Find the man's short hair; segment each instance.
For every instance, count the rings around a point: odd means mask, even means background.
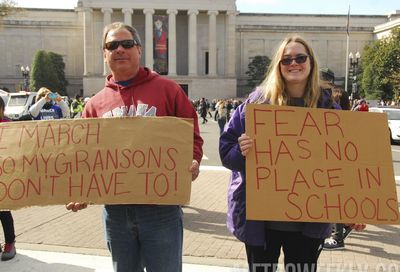
[[[138,46],[141,46],[141,42],[140,37],[137,30],[133,27],[129,25],[125,24],[121,22],[115,22],[105,26],[103,33],[103,35],[102,48],[105,49],[105,44],[108,33],[113,30],[125,29],[129,31],[132,35],[134,41],[135,40]]]

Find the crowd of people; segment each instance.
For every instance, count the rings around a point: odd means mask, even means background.
[[[313,50],[307,41],[297,35],[288,36],[281,44],[273,58],[266,78],[249,96],[243,104],[240,100],[227,99],[213,100],[209,102],[205,97],[195,101],[190,101],[177,83],[159,75],[148,68],[140,66],[142,51],[141,41],[138,32],[131,26],[118,22],[105,26],[102,44],[104,60],[110,68],[111,74],[107,76],[104,88],[86,102],[78,94],[69,106],[58,94],[42,87],[38,92],[36,102],[30,109],[30,114],[33,120],[43,120],[67,118],[86,118],[119,117],[115,114],[140,115],[139,111],[125,111],[121,108],[132,107],[138,108],[141,103],[151,110],[146,112],[146,116],[173,116],[194,119],[193,137],[194,141],[192,160],[186,166],[194,181],[199,176],[203,141],[200,135],[198,115],[202,118],[202,124],[206,124],[209,117],[218,122],[220,130],[219,150],[222,164],[232,171],[228,194],[227,227],[237,239],[243,242],[246,250],[249,271],[264,271],[275,272],[282,249],[285,256],[284,261],[285,269],[295,268],[289,271],[316,271],[319,256],[323,248],[329,248],[329,244],[324,240],[332,235],[332,225],[328,223],[321,223],[266,221],[254,221],[246,219],[246,205],[245,188],[246,184],[245,165],[246,156],[253,147],[253,140],[246,133],[245,127],[246,105],[250,103],[302,107],[351,110],[350,103],[341,89],[336,86],[326,87],[320,81],[318,63]],[[180,205],[149,205],[126,204],[122,205],[104,205],[103,218],[107,245],[110,252],[115,272],[140,271],[163,272],[182,272],[182,252],[183,234],[182,211]],[[11,213],[5,211],[0,214],[6,238],[2,259],[9,259],[15,256],[15,237]],[[353,222],[347,225],[337,224],[333,238],[340,242],[345,239],[352,229],[361,230],[365,228],[365,224]],[[71,202],[66,205],[66,209],[76,212],[87,207],[87,203]],[[354,109],[363,110],[363,100]]]
[[[207,117],[213,118],[213,120],[218,122],[220,129],[220,133],[222,134],[223,129],[225,125],[229,120],[232,113],[242,102],[240,99],[213,99],[210,103],[208,99],[203,97],[201,99],[193,101],[192,102],[193,107],[195,108],[202,119],[203,119],[202,124],[208,123]]]

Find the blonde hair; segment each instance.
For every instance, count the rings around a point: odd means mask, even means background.
[[[38,90],[36,98],[36,102],[40,100],[41,98],[46,96],[48,93],[52,93],[51,92],[48,88],[44,87],[42,87]]]
[[[313,49],[308,44],[305,39],[296,34],[287,37],[283,40],[273,58],[270,65],[265,79],[258,88],[262,94],[256,103],[265,103],[267,100],[270,104],[277,105],[287,105],[289,98],[285,87],[285,83],[280,68],[280,62],[286,47],[291,41],[302,44],[305,48],[309,57],[311,67],[307,82],[304,96],[304,100],[306,107],[317,107],[320,94],[320,85],[319,68]]]

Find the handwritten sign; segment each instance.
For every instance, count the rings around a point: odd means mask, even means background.
[[[348,223],[360,222],[378,224],[400,224],[399,212],[389,139],[387,115],[379,113],[351,112],[344,111],[248,104],[246,110],[246,132],[254,141],[254,146],[246,158],[246,177],[247,219],[254,220]]]
[[[150,204],[187,204],[190,198],[191,182],[191,174],[189,170],[193,156],[193,123],[191,119],[180,119],[173,117],[134,117],[122,118],[79,119],[67,120],[17,122],[0,123],[0,209],[14,209],[35,205],[43,206],[67,203],[71,201],[101,204],[132,204],[137,203]]]

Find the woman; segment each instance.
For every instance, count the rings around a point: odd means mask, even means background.
[[[220,130],[220,135],[223,133],[225,125],[227,121],[227,109],[225,100],[221,100],[217,103],[216,108],[216,117]]]
[[[3,250],[0,244],[0,253],[2,250],[1,256],[1,260],[4,261],[12,259],[16,255],[15,240],[15,236],[14,223],[12,215],[10,211],[0,211],[0,220],[2,224],[5,240],[5,244]],[[4,118],[5,104],[2,98],[0,98],[0,122],[7,122],[8,120]]]
[[[48,88],[43,87],[39,89],[36,98],[36,103],[30,107],[29,111],[34,120],[49,120],[67,118],[70,116],[70,111],[68,106],[66,102],[56,93],[52,93]]]
[[[251,93],[247,101],[238,107],[220,138],[220,154],[223,165],[232,170],[232,175],[228,195],[228,216],[227,221],[228,229],[241,241],[245,243],[248,263],[250,271],[276,271],[282,246],[285,257],[285,269],[292,271],[316,271],[316,264],[323,245],[324,239],[331,234],[331,225],[326,223],[280,222],[246,220],[245,185],[245,158],[254,143],[245,133],[245,108],[247,103],[262,103],[276,105],[283,105],[318,108],[340,108],[332,100],[329,92],[322,89],[319,77],[319,68],[313,50],[303,38],[295,35],[287,38],[282,42],[271,63],[267,77],[255,91]]]

